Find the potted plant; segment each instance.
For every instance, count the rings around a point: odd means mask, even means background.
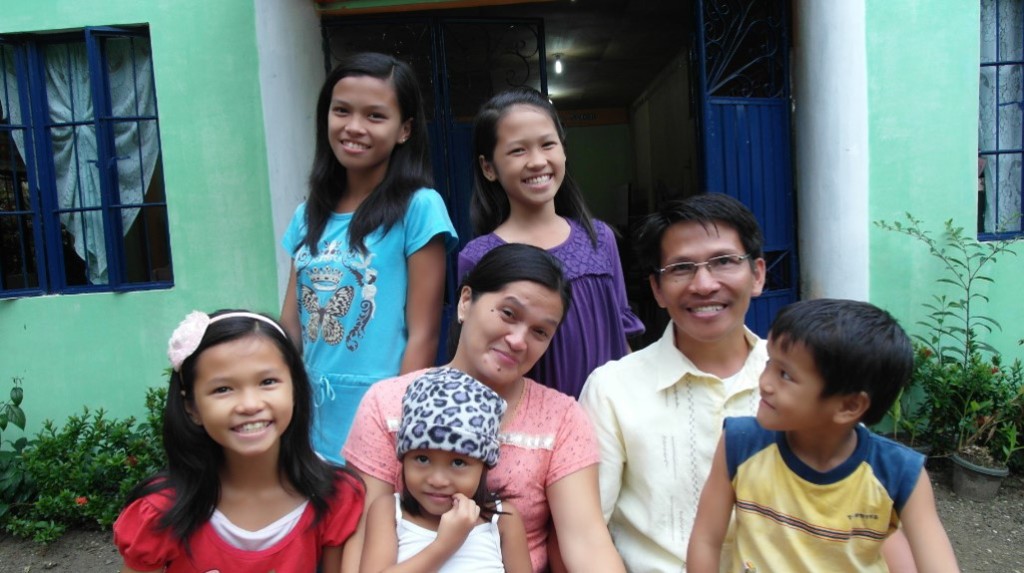
[[[1021,364],[1018,360],[1009,368],[1001,368],[998,355],[987,361],[977,354],[971,357],[966,370],[957,362],[946,366],[947,374],[938,378],[937,382],[946,385],[940,389],[937,384],[932,389],[931,420],[938,427],[952,428],[955,432],[955,448],[952,454],[954,491],[964,497],[977,500],[989,500],[995,496],[1002,480],[1008,473],[1008,465],[1012,456],[1024,447],[1018,440],[1018,433],[1024,419],[1024,387]]]
[[[912,334],[919,345],[915,361],[914,383],[920,385],[922,396],[921,412],[926,418],[924,432],[936,451],[950,451],[954,467],[954,490],[966,497],[994,497],[1011,457],[1022,448],[1017,441],[1018,433],[1024,430],[1024,378],[1019,360],[1006,369],[1002,366],[999,352],[978,336],[1001,328],[996,320],[979,312],[976,305],[989,302],[978,284],[994,282],[985,270],[1002,255],[1016,255],[1016,240],[979,242],[947,219],[941,238],[937,239],[922,227],[922,222],[907,213],[905,223],[875,222],[880,227],[910,236],[925,245],[945,272],[937,281],[944,293],[934,295],[925,305],[927,317],[917,323],[925,330]],[[972,475],[980,476],[981,486],[969,480]]]

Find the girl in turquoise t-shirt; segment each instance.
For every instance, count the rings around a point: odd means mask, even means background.
[[[310,178],[310,196],[296,211],[281,243],[294,259],[280,320],[291,337],[300,345],[314,390],[315,419],[313,435],[315,450],[332,461],[341,461],[340,452],[359,401],[369,386],[378,380],[433,365],[437,351],[445,272],[445,256],[458,242],[444,203],[431,184],[425,117],[420,91],[411,67],[387,54],[364,53],[347,56],[328,76],[318,98],[316,151]]]

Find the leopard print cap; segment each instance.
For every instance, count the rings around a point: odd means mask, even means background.
[[[492,469],[498,461],[499,451],[497,436],[501,418],[507,407],[506,402],[492,390],[467,374],[452,368],[434,368],[413,380],[403,397],[402,418],[396,438],[397,456],[400,460],[409,450],[426,449],[442,450],[478,459]]]

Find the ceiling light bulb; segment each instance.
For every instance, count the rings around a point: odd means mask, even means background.
[[[554,69],[556,74],[560,74],[563,72],[563,68],[562,63],[560,57],[560,55],[556,55],[555,58]]]

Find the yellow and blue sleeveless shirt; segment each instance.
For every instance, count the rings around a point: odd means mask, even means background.
[[[915,487],[924,463],[924,456],[902,445],[877,435],[858,424],[856,449],[847,460],[832,470],[819,472],[803,463],[789,448],[784,433],[762,429],[754,417],[726,418],[724,427],[727,467],[736,496],[735,513],[736,539],[730,571],[755,573],[813,571],[888,571],[880,552],[882,542],[899,527],[899,514]]]

